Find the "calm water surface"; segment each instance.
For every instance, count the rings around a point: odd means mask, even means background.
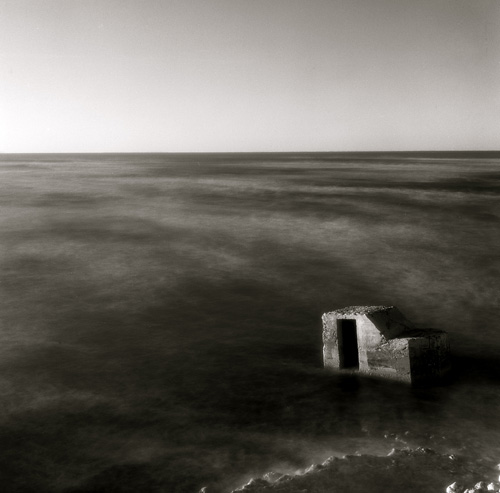
[[[291,472],[330,456],[356,452],[385,454],[393,447],[428,446],[437,450],[500,459],[499,278],[500,155],[325,154],[185,155],[0,155],[0,323],[0,436],[2,492],[195,492],[205,485],[224,491],[270,469]],[[321,368],[321,313],[355,304],[394,304],[414,322],[450,331],[457,371],[451,385],[424,390],[326,374]]]

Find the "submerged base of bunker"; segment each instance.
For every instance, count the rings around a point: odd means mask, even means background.
[[[351,306],[323,314],[323,355],[325,367],[345,372],[356,372],[366,375],[410,383],[414,385],[426,385],[439,382],[448,374],[451,368],[450,349],[447,333],[441,330],[417,328],[401,314],[398,309],[392,306]]]

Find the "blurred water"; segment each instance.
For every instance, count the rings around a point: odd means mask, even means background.
[[[269,469],[292,471],[329,456],[356,452],[386,453],[394,446],[431,446],[435,449],[494,458],[499,437],[499,276],[500,154],[245,154],[142,155],[0,155],[1,250],[0,435],[3,491],[72,492],[94,491],[189,492],[206,485],[225,490]],[[414,322],[449,330],[457,368],[455,380],[448,386],[420,391],[363,379],[341,378],[321,370],[321,313],[355,304],[394,304]]]

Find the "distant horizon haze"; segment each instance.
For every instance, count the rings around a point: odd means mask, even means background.
[[[315,152],[404,151],[408,149],[475,151],[500,148],[500,2],[485,0],[419,0],[312,0],[306,3],[298,0],[251,1],[235,0],[169,0],[113,0],[68,2],[63,0],[1,0],[0,5],[0,153],[137,152]]]
[[[278,151],[261,151],[257,150],[253,151],[183,151],[178,152],[164,151],[129,151],[123,152],[119,151],[99,152],[95,151],[85,152],[0,152],[0,155],[8,156],[9,155],[62,155],[66,156],[71,155],[142,155],[148,154],[155,155],[218,155],[263,155],[267,154],[274,155],[280,154],[287,155],[297,154],[310,155],[318,155],[322,154],[327,155],[392,155],[399,156],[403,155],[420,156],[440,156],[479,155],[483,157],[490,154],[495,158],[500,156],[500,149],[473,150],[468,149],[466,150],[381,150],[351,151],[290,151],[286,150]]]

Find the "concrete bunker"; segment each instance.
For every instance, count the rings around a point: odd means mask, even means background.
[[[395,306],[351,306],[323,314],[323,357],[325,367],[345,372],[353,372],[420,385],[430,384],[438,381],[447,375],[451,368],[450,349],[447,333],[441,330],[416,328]]]

